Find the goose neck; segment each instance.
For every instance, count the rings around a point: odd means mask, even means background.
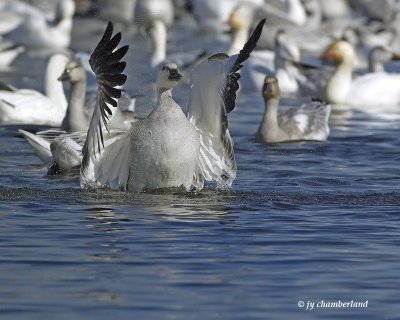
[[[263,120],[263,127],[266,127],[270,129],[274,129],[278,127],[278,111],[280,98],[269,98],[265,100],[265,110]]]
[[[61,81],[57,81],[59,77],[62,73],[66,64],[67,60],[61,61],[58,57],[49,62],[48,66],[46,70],[45,79],[45,92],[47,96],[54,104],[54,105],[58,106],[63,110],[67,110],[67,100],[64,91],[63,85]]]
[[[77,82],[73,82],[72,85],[71,96],[70,101],[62,127],[65,130],[70,132],[85,131],[87,130],[87,126],[84,107],[86,91],[86,79]]]
[[[166,59],[167,45],[167,29],[165,24],[161,20],[157,20],[153,22],[150,32],[154,47],[153,56],[152,54],[151,61],[152,67],[158,66],[160,64]]]
[[[239,53],[240,51],[244,46],[248,39],[249,29],[250,28],[244,27],[243,27],[238,30],[236,30],[233,34],[233,40],[231,45],[227,53],[230,56]]]
[[[329,81],[327,85],[325,94],[328,101],[335,104],[340,104],[345,103],[349,92],[352,80],[352,75],[353,65],[352,61],[344,60],[337,67],[333,75]]]

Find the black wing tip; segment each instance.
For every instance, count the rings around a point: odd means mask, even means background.
[[[257,25],[255,29],[249,39],[246,43],[241,51],[240,51],[236,60],[227,79],[227,83],[224,96],[225,102],[226,112],[231,112],[235,107],[236,93],[239,88],[238,80],[240,79],[240,75],[238,72],[242,67],[242,63],[246,61],[250,56],[250,55],[255,48],[260,37],[265,23],[267,18],[263,18]]]
[[[101,91],[105,91],[110,96],[106,98],[120,98],[120,90],[113,87],[124,85],[127,79],[126,75],[122,74],[126,66],[126,62],[120,60],[125,56],[129,49],[129,45],[125,45],[117,49],[116,49],[120,42],[122,37],[121,31],[112,36],[113,30],[113,23],[109,21],[102,37],[90,57],[90,64],[93,71],[95,73],[98,85]],[[103,90],[106,87],[110,87],[116,90]]]

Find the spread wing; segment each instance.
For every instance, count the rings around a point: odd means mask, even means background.
[[[230,136],[228,128],[228,120],[227,116],[235,107],[236,93],[239,88],[238,81],[241,75],[237,72],[243,67],[242,63],[247,60],[254,49],[261,34],[265,19],[258,24],[258,25],[246,44],[239,54],[230,57],[224,54],[216,54],[205,60],[192,70],[191,75],[191,89],[188,113],[188,118],[198,131],[200,135],[201,146],[200,155],[198,162],[199,172],[207,181],[215,181],[222,186],[230,186],[235,178],[237,169],[234,152],[233,142]]]
[[[121,95],[121,89],[117,88],[125,83],[127,77],[123,74],[126,64],[122,59],[128,51],[128,46],[124,46],[118,49],[116,49],[120,42],[121,38],[121,33],[117,33],[112,38],[113,28],[113,24],[109,22],[102,38],[90,57],[89,61],[92,69],[96,76],[98,91],[97,99],[95,109],[90,124],[85,144],[82,151],[83,155],[81,170],[81,182],[84,186],[89,185],[104,185],[108,183],[106,173],[104,173],[104,167],[100,164],[105,163],[105,159],[109,159],[107,166],[113,169],[112,176],[116,176],[118,183],[124,184],[124,179],[127,179],[128,159],[119,166],[113,166],[113,160],[121,154],[116,153],[116,145],[121,153],[124,144],[119,143],[112,145],[117,141],[122,140],[128,136],[128,132],[130,128],[130,123],[124,119],[123,115],[117,108],[117,102]],[[106,180],[99,181],[99,172],[101,172],[100,176]],[[113,157],[110,156],[111,149],[113,153]]]

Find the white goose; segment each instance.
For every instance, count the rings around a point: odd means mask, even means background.
[[[150,36],[153,43],[153,53],[151,57],[151,68],[158,68],[166,60],[167,52],[168,28],[174,23],[174,7],[171,0],[138,0],[136,5],[135,14],[136,16],[135,21],[144,28],[149,30]]]
[[[242,0],[217,0],[219,1],[211,0],[191,0],[193,11],[194,16],[201,29],[205,33],[214,32],[220,33],[225,31],[227,27],[225,22],[229,19],[229,15],[232,11]],[[262,5],[264,2],[264,0],[246,0],[246,1],[255,5]]]
[[[63,49],[68,47],[70,43],[72,26],[73,22],[72,20],[75,10],[75,5],[73,0],[59,0],[57,4],[55,17],[52,22],[47,22],[45,15],[28,15],[15,29],[4,35],[6,39],[13,42],[30,48],[41,49],[45,48],[56,49]]]
[[[205,60],[191,72],[191,91],[188,118],[172,98],[172,90],[181,77],[175,65],[165,65],[157,78],[158,102],[156,107],[146,119],[132,123],[125,120],[118,111],[116,99],[120,96],[120,90],[115,87],[124,83],[127,77],[122,74],[126,64],[120,60],[128,50],[127,46],[115,50],[121,38],[120,32],[111,38],[113,29],[111,22],[89,60],[98,80],[99,88],[98,102],[90,124],[84,148],[80,179],[82,187],[106,187],[117,190],[130,190],[135,192],[163,188],[178,188],[182,187],[186,190],[199,190],[203,188],[204,180],[212,180],[224,187],[229,187],[236,176],[236,164],[234,156],[233,144],[228,131],[227,115],[234,107],[239,76],[237,72],[253,50],[261,33],[264,20],[258,26],[249,41],[239,55],[230,58],[224,54],[217,54]]]
[[[362,107],[363,109],[368,107],[393,106],[400,104],[400,75],[381,72],[370,73],[354,79],[352,77],[353,66],[355,53],[351,45],[345,41],[341,40],[330,45],[324,53],[323,57],[336,63],[336,71],[328,82],[325,91],[325,95],[328,102],[340,106]]]
[[[287,34],[284,30],[280,30],[276,35],[274,54],[267,50],[255,51],[249,59],[246,67],[241,73],[243,85],[241,86],[244,91],[255,91],[259,92],[262,88],[265,75],[276,75],[280,85],[280,90],[283,94],[288,95],[294,94],[303,91],[314,94],[318,91],[314,82],[310,81],[306,74],[302,73],[298,67],[301,63],[301,55],[300,50],[296,44],[289,41]]]
[[[19,131],[32,147],[35,153],[42,161],[45,165],[49,163],[49,159],[52,155],[50,145],[53,140],[59,136],[68,133],[66,132],[86,131],[89,126],[91,115],[89,108],[85,106],[86,84],[86,76],[85,71],[81,64],[75,61],[71,61],[66,64],[64,71],[58,80],[63,81],[69,80],[72,85],[70,102],[69,103],[63,120],[61,124],[61,130],[47,130],[34,134],[21,129]]]
[[[233,44],[230,53],[237,52],[243,42],[247,38],[249,33],[253,26],[254,21],[256,21],[262,16],[268,16],[267,24],[265,26],[265,31],[260,39],[260,47],[267,49],[273,49],[275,45],[275,41],[276,33],[280,30],[285,30],[288,34],[290,41],[296,43],[300,49],[313,53],[322,51],[331,41],[328,36],[317,30],[307,29],[306,20],[301,19],[297,20],[293,18],[289,18],[292,14],[287,13],[278,15],[279,10],[273,14],[265,5],[259,7],[245,1],[239,4],[231,14],[229,22],[233,28],[237,30],[234,34]],[[289,0],[289,13],[291,7],[297,8],[292,15],[298,16],[300,11],[305,12],[304,8],[299,0]],[[302,9],[298,8],[299,5]]]
[[[0,91],[0,124],[28,124],[54,126],[60,126],[65,114],[67,107],[67,103],[62,84],[57,79],[63,71],[68,60],[66,56],[60,54],[56,54],[50,58],[46,71],[45,80],[45,89],[46,95],[34,90],[26,89],[18,89],[11,87],[2,88]]]
[[[257,135],[257,140],[261,142],[270,143],[276,143],[311,140],[312,141],[326,141],[329,134],[329,130],[328,121],[331,109],[330,106],[317,102],[306,104],[298,108],[294,108],[278,113],[280,93],[278,81],[275,77],[267,76],[264,81],[263,94],[265,101],[265,110],[264,117]]]
[[[55,129],[38,132],[34,134],[21,129],[19,131],[32,147],[35,153],[42,161],[46,165],[50,163],[51,167],[50,172],[67,171],[79,165],[82,158],[81,151],[86,137],[86,133],[89,126],[96,100],[90,94],[87,98],[86,84],[87,80],[86,71],[80,62],[76,61],[70,61],[67,64],[63,73],[58,80],[71,83],[71,94],[70,99],[66,113],[61,125],[61,130]],[[134,111],[134,100],[125,94],[118,100],[119,108],[125,113]]]

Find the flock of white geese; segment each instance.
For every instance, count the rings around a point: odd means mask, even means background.
[[[157,70],[154,87],[157,99],[154,107],[146,117],[140,118],[135,114],[135,100],[123,88],[128,76],[123,73],[129,60],[125,58],[129,48],[120,44],[123,35],[114,32],[113,24],[109,21],[102,37],[90,55],[77,53],[71,58],[60,52],[70,46],[76,3],[72,0],[58,0],[53,13],[47,13],[22,1],[1,0],[0,5],[0,67],[8,68],[19,55],[31,50],[46,49],[56,52],[49,60],[45,76],[44,93],[0,83],[0,125],[41,125],[55,128],[35,133],[19,130],[52,174],[80,168],[80,183],[83,188],[105,188],[138,192],[167,188],[180,188],[187,191],[200,191],[206,182],[214,182],[220,188],[230,188],[237,172],[233,140],[228,129],[228,114],[235,109],[236,95],[255,91],[260,93],[265,102],[265,111],[255,138],[262,143],[281,143],[307,141],[327,141],[329,134],[329,117],[336,111],[355,108],[367,112],[388,106],[400,107],[400,74],[388,71],[388,66],[400,56],[400,5],[394,0],[381,1],[351,0],[185,0],[128,0],[115,6],[112,1],[97,1],[98,17],[111,17],[121,26],[132,25],[150,40],[149,74]],[[188,106],[181,106],[173,99],[173,89],[182,82],[181,66],[174,62],[168,45],[175,37],[173,30],[191,28],[194,34],[184,42],[204,43],[202,55],[197,57],[190,53],[192,60],[189,73],[190,89]],[[296,108],[279,110],[281,96],[297,99],[308,97],[317,98]],[[72,84],[69,100],[64,92],[63,81]],[[214,39],[223,44],[223,54]]]

